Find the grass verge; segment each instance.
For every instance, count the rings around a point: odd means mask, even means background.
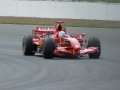
[[[114,3],[120,3],[120,0],[72,0],[75,1],[82,1],[95,2],[101,2]]]
[[[113,21],[99,20],[93,20],[79,19],[61,19],[53,18],[55,19],[51,18],[43,18],[29,17],[12,17],[0,16],[0,24],[18,24],[33,25],[41,25],[54,26],[56,21],[61,20],[65,22],[65,26],[74,27],[90,27],[105,28],[120,28],[120,21]]]

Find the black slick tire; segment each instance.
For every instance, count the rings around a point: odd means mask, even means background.
[[[92,59],[96,59],[100,57],[101,53],[101,44],[99,39],[95,37],[90,37],[92,38],[89,38],[87,47],[89,48],[90,47],[97,47],[98,48],[98,52],[88,54],[89,58]]]
[[[54,39],[49,36],[46,36],[44,41],[43,50],[43,57],[46,59],[52,59],[54,56],[54,52],[53,54],[55,47],[55,43]]]
[[[26,56],[30,55],[34,55],[36,50],[37,50],[37,45],[33,44],[32,40],[33,36],[31,35],[27,35],[29,36],[24,36],[22,46],[23,54]]]

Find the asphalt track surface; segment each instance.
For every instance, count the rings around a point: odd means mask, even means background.
[[[84,32],[89,36],[87,37],[94,36],[99,37],[101,41],[102,47],[102,53],[100,59],[90,59],[86,56],[81,58],[75,58],[71,59],[67,58],[61,58],[55,57],[54,59],[46,60],[38,54],[34,56],[24,56],[22,53],[21,44],[22,46],[22,39],[24,35],[31,34],[31,29],[35,26],[29,25],[5,25],[1,24],[0,27],[0,90],[119,90],[120,88],[120,29],[100,28],[89,28],[71,27],[67,27],[68,33],[79,33]]]

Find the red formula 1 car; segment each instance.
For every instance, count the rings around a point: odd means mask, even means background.
[[[59,56],[63,57],[74,56],[82,57],[84,55],[88,54],[89,58],[99,58],[99,57],[101,53],[101,48],[100,41],[99,39],[95,37],[90,37],[92,38],[87,39],[85,33],[84,33],[73,35],[66,34],[66,30],[62,25],[63,22],[62,21],[58,21],[56,26],[55,28],[51,27],[35,27],[32,31],[32,35],[24,36],[23,41],[22,47],[24,56],[25,55],[33,55],[37,52],[43,54],[43,57],[46,59],[50,59],[54,57],[55,56]]]

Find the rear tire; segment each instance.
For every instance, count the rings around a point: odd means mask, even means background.
[[[92,59],[96,59],[100,57],[101,51],[101,47],[100,40],[99,39],[95,37],[91,37],[90,39],[89,37],[88,43],[88,47],[87,45],[88,49],[90,47],[98,47],[98,49],[99,51],[94,53],[88,54],[89,58]]]
[[[55,43],[54,39],[53,39],[48,36],[47,35],[44,41],[43,50],[43,57],[46,59],[52,59],[54,56],[54,52],[53,54],[55,47]]]
[[[33,44],[32,40],[33,36],[31,35],[27,35],[29,36],[24,36],[22,46],[23,54],[26,55],[34,55],[36,50],[37,50],[37,45]]]

